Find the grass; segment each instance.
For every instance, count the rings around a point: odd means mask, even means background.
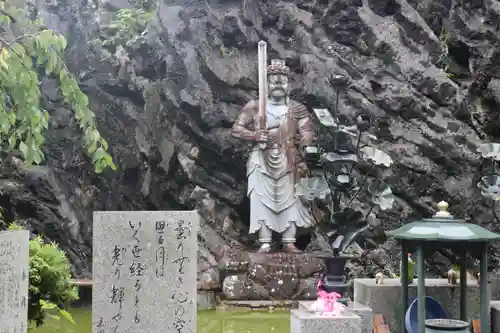
[[[289,333],[290,329],[289,324],[290,313],[285,311],[270,312],[252,311],[246,312],[241,311],[229,312],[199,311],[197,321],[198,333],[261,333],[265,332],[274,333]],[[44,327],[38,328],[32,331],[32,333],[92,333],[91,312],[90,308],[75,308],[70,310],[75,320],[76,326],[62,319],[58,321],[48,319]]]

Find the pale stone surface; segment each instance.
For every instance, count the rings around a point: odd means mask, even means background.
[[[198,310],[202,310],[211,309],[215,308],[215,293],[212,291],[203,291],[199,290],[197,294],[197,306]]]
[[[401,295],[401,285],[399,279],[385,279],[382,285],[375,284],[375,279],[354,279],[354,302],[362,304],[371,308],[373,313],[382,314],[385,320],[395,332],[401,332],[401,322],[402,308],[400,303]],[[448,283],[447,279],[425,279],[426,291],[426,296],[430,296],[444,307],[450,318],[460,318],[460,291],[459,285],[453,285]],[[476,281],[468,281],[467,292],[467,309],[469,320],[475,319],[479,319],[480,303],[480,296],[479,287]],[[409,284],[408,295],[409,303],[417,297],[417,279],[415,279],[413,284]],[[490,295],[491,287],[487,294]]]
[[[355,302],[349,302],[348,305],[347,309],[351,312],[361,317],[362,323],[362,332],[365,333],[372,333],[372,326],[373,316],[372,309],[369,307],[365,305]]]
[[[330,317],[319,315],[299,308],[291,310],[291,322],[290,320],[291,333],[364,333],[362,326],[362,319],[358,316],[346,310],[341,316]]]
[[[194,211],[169,211],[137,212],[94,212],[93,237],[93,302],[92,307],[93,333],[117,332],[136,333],[196,333],[197,293],[197,232],[199,220],[198,213]]]
[[[28,277],[29,271],[29,231],[25,230],[10,231],[0,232],[0,333],[27,333],[27,317],[28,289],[29,281]]]
[[[491,332],[496,333],[496,332],[500,332],[500,301],[492,301],[490,302],[491,316]]]
[[[372,322],[373,316],[371,308],[365,305],[359,303],[353,302],[349,302],[347,306],[347,311],[359,316],[361,318],[362,332],[365,333],[372,333]],[[314,301],[298,301],[298,308],[303,311],[309,311]]]

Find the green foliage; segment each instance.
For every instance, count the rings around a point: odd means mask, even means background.
[[[234,52],[234,50],[229,50],[225,45],[221,44],[220,47],[220,53],[221,57],[225,58],[226,57],[230,57]]]
[[[62,317],[73,324],[76,324],[71,314],[67,311],[58,307],[56,304],[42,300],[40,300],[41,309],[48,314],[48,316],[55,320],[59,321]],[[53,314],[54,311],[60,315]]]
[[[103,45],[111,45],[116,46],[120,45],[129,47],[146,42],[147,37],[146,32],[147,25],[153,17],[155,12],[154,9],[148,10],[141,8],[133,8],[131,9],[122,9],[117,11],[115,19],[110,24],[103,27],[103,31],[105,39],[102,41]]]
[[[62,59],[67,43],[66,38],[54,31],[43,27],[42,22],[28,19],[25,10],[17,8],[12,5],[13,1],[0,0],[0,135],[1,149],[6,152],[20,152],[26,164],[41,164],[44,160],[44,155],[41,148],[44,141],[44,132],[48,129],[49,121],[49,113],[41,107],[40,83],[46,76],[58,79],[61,94],[74,111],[76,119],[84,135],[84,147],[91,156],[95,170],[98,174],[107,168],[116,169],[111,157],[107,151],[108,147],[106,140],[102,138],[96,126],[94,113],[89,109],[88,98],[79,88],[77,80],[70,72]]]
[[[57,320],[62,317],[74,324],[74,321],[70,314],[62,306],[78,299],[78,295],[77,288],[70,283],[71,275],[69,261],[64,252],[54,243],[45,244],[39,235],[38,236],[30,240],[29,249],[29,291],[28,320],[39,326],[43,325],[44,320],[47,315]],[[8,230],[21,230],[25,228],[16,224],[11,224]]]
[[[440,53],[439,58],[437,62],[437,66],[443,68],[443,69],[446,73],[451,63],[451,59],[449,55],[449,51],[448,44],[450,36],[448,32],[443,28],[442,29],[439,37],[440,47]]]

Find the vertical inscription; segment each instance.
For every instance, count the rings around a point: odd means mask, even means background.
[[[185,246],[184,242],[191,236],[191,223],[183,220],[177,220],[174,227],[176,251],[172,263],[177,266],[177,281],[175,284],[175,288],[172,295],[172,299],[174,300],[174,309],[175,318],[173,324],[176,333],[181,333],[185,332],[186,321],[184,317],[186,310],[185,306],[188,301],[188,296],[187,292],[183,291],[184,287],[184,266],[190,263],[190,258],[186,256],[184,250]]]
[[[165,221],[156,221],[155,225],[156,239],[156,243],[157,247],[155,255],[156,270],[155,272],[157,278],[161,278],[165,276],[165,262],[166,258],[165,253],[164,239],[164,235],[166,223]]]
[[[119,244],[115,244],[112,251],[111,260],[112,258],[111,265],[114,271],[114,280],[111,286],[110,295],[110,302],[113,307],[112,314],[112,320],[111,327],[113,333],[117,333],[120,332],[120,325],[123,318],[122,313],[123,306],[125,298],[125,288],[122,284],[121,278],[122,276],[122,271],[124,263],[124,257],[126,252],[126,248]],[[102,320],[100,328],[104,326]]]
[[[27,333],[27,327],[28,279],[29,263],[29,259],[28,255],[29,247],[29,232],[25,230],[0,232],[0,333]]]
[[[129,225],[132,232],[133,245],[132,248],[132,255],[131,264],[129,269],[131,278],[134,282],[134,299],[133,303],[134,309],[134,324],[140,324],[140,309],[139,305],[140,301],[140,293],[142,285],[142,281],[141,280],[144,275],[145,265],[141,258],[142,247],[141,243],[141,239],[137,236],[139,232],[142,227],[142,222],[140,221],[135,222],[129,221]]]
[[[94,212],[93,253],[93,279],[94,279],[92,312],[93,324],[93,333],[137,333],[141,332],[160,333],[196,333],[197,236],[194,229],[198,222],[198,213],[191,211],[186,212]]]

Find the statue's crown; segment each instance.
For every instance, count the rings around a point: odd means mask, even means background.
[[[284,75],[289,76],[290,74],[290,68],[285,65],[285,61],[284,60],[276,59],[272,59],[270,64],[267,68],[267,74],[270,75]]]

